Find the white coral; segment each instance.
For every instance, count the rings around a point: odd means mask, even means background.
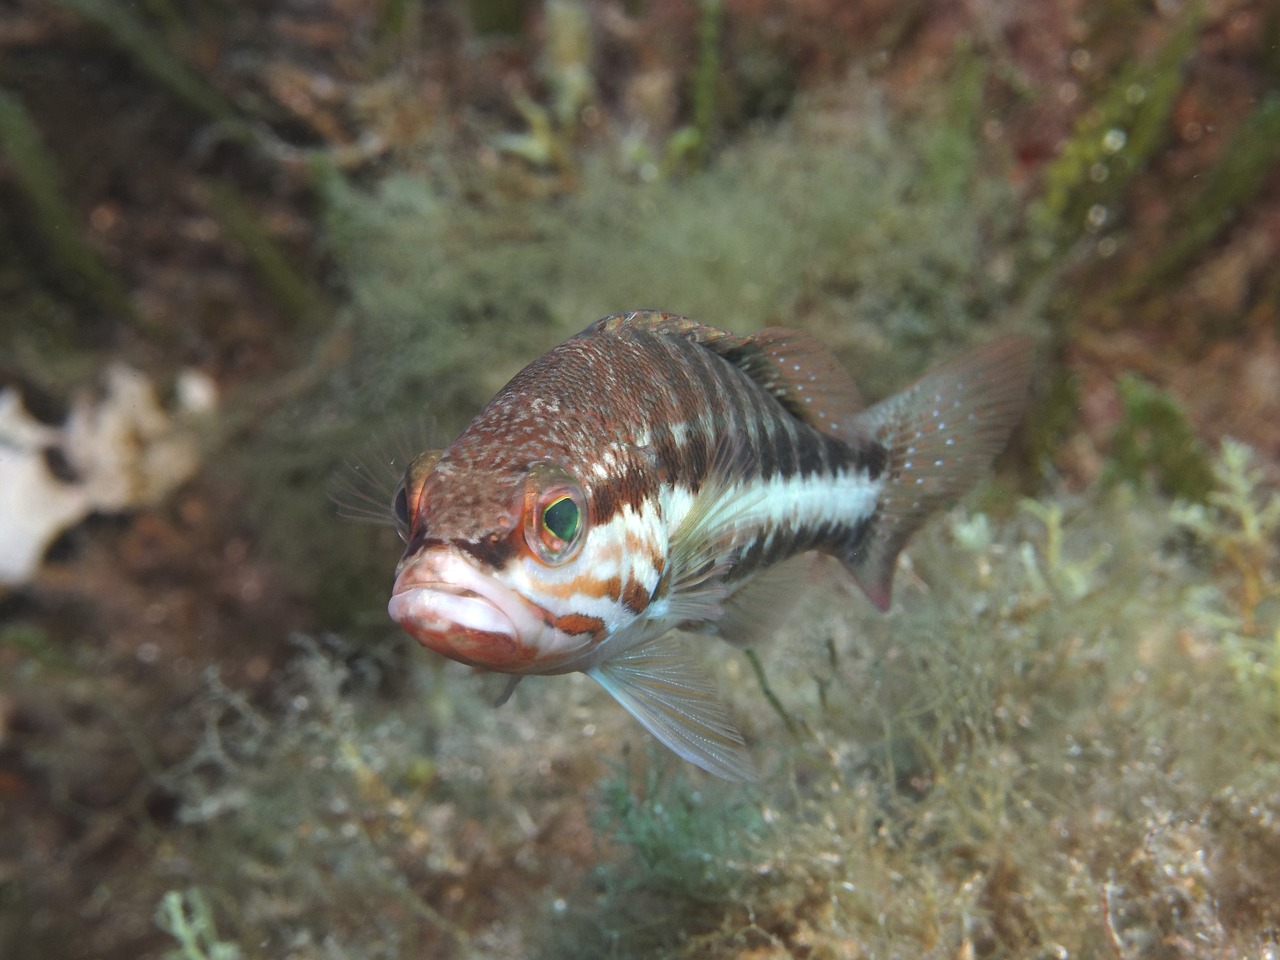
[[[106,389],[102,395],[83,394],[75,400],[66,423],[60,427],[41,424],[26,412],[16,389],[0,389],[0,584],[17,585],[32,579],[51,541],[94,511],[119,512],[156,501],[194,474],[199,462],[198,446],[189,418],[173,416],[160,405],[153,386],[143,373],[115,364],[106,371]],[[50,469],[49,453],[58,454],[72,468],[73,479],[61,479]],[[210,380],[200,379],[198,395],[206,401],[214,394]],[[193,404],[192,414],[208,413],[212,403]],[[184,383],[202,375],[187,372]],[[184,401],[189,389],[178,391]]]

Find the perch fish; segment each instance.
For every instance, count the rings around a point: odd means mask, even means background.
[[[819,551],[838,557],[876,607],[887,610],[896,558],[909,537],[930,513],[951,503],[988,469],[1026,405],[1032,345],[1020,336],[1000,340],[937,369],[900,394],[865,409],[850,378],[823,345],[804,333],[775,328],[740,336],[667,313],[639,311],[601,319],[519,371],[446,450],[421,454],[409,466],[395,498],[396,522],[406,543],[389,604],[389,616],[427,648],[463,663],[512,675],[504,699],[522,676],[583,672],[595,679],[658,739],[682,757],[718,776],[738,780],[754,777],[752,759],[730,714],[690,652],[692,630],[744,644],[756,638],[779,594],[768,589],[771,569],[803,551]]]

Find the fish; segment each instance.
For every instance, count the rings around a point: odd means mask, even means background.
[[[427,649],[463,664],[508,675],[504,701],[523,677],[581,672],[594,679],[659,741],[704,771],[735,782],[757,778],[751,751],[697,656],[699,638],[710,633],[739,644],[755,643],[785,605],[770,577],[791,559],[813,551],[837,557],[876,609],[889,610],[897,555],[929,515],[954,503],[989,469],[1027,406],[1034,350],[1026,336],[1008,336],[941,366],[900,393],[869,406],[828,348],[805,332],[774,327],[741,336],[662,311],[639,310],[605,317],[544,354],[516,374],[445,449],[422,452],[409,463],[394,497],[395,522],[405,543],[388,606],[389,617]]]

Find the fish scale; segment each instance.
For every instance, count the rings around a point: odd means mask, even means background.
[[[407,543],[389,605],[389,614],[426,647],[461,662],[511,675],[508,694],[521,677],[583,671],[595,679],[665,745],[709,772],[735,780],[755,775],[750,755],[728,712],[692,655],[688,630],[717,633],[737,643],[759,640],[778,608],[763,586],[781,562],[815,549],[839,558],[878,608],[888,608],[895,558],[927,515],[956,500],[988,468],[1025,406],[1033,352],[1026,338],[1008,338],[945,365],[894,397],[866,408],[849,378],[821,344],[805,334],[777,328],[741,336],[653,310],[606,317],[534,361],[512,379],[446,450],[415,460],[398,496]]]

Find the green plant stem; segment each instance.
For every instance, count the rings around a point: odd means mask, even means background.
[[[292,265],[278,244],[266,231],[258,218],[231,185],[222,183],[211,186],[211,209],[224,230],[249,256],[256,274],[271,298],[296,325],[312,322],[324,313],[324,299],[305,276]]]
[[[236,111],[224,97],[201,79],[167,49],[164,42],[129,12],[128,6],[107,0],[54,0],[57,4],[79,15],[104,31],[113,43],[178,99],[209,118],[230,123],[240,123]]]
[[[1133,295],[1163,283],[1178,273],[1197,255],[1212,243],[1261,190],[1266,179],[1280,162],[1280,93],[1273,92],[1262,100],[1246,120],[1206,179],[1204,187],[1174,216],[1181,227],[1169,230],[1172,241],[1148,272],[1125,293]]]
[[[39,132],[21,101],[14,95],[0,88],[0,147],[7,156],[17,184],[30,206],[31,222],[41,239],[54,273],[61,278],[72,293],[111,315],[119,317],[151,334],[155,332],[134,307],[124,286],[102,261],[97,251],[86,242],[82,234],[78,216],[64,196],[57,160],[43,143]]]
[[[751,666],[763,693],[771,706],[781,719],[792,737],[797,740],[802,737],[798,726],[784,709],[783,705],[769,684],[758,656],[753,648],[745,648],[744,653]]]

